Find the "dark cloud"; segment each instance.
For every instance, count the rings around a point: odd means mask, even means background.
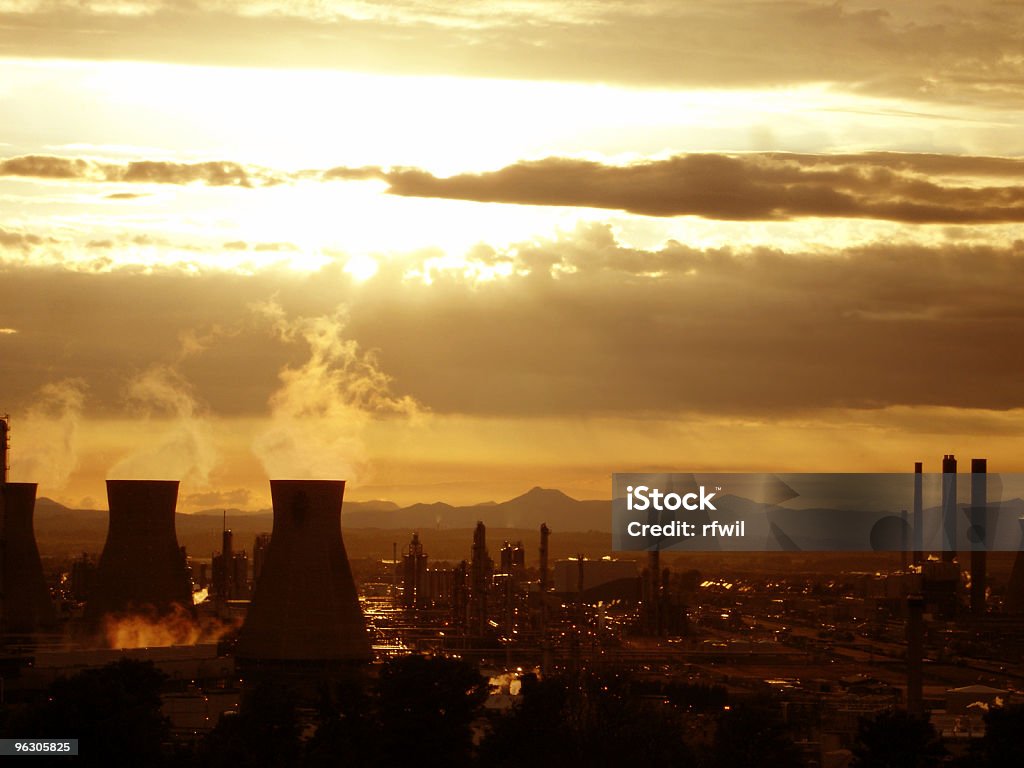
[[[234,186],[249,187],[254,185],[254,181],[247,169],[237,163],[227,162],[180,163],[149,161],[135,161],[123,166],[105,166],[107,181],[114,181],[183,184],[201,182],[210,186]]]
[[[279,2],[237,14],[221,3],[135,2],[136,14],[111,13],[109,4],[43,3],[33,12],[0,12],[0,45],[8,55],[93,58],[272,67],[332,67],[359,71],[476,76],[695,88],[777,87],[794,84],[823,83],[865,94],[963,104],[967,102],[1017,107],[1024,89],[1024,10],[1020,4],[990,0],[963,6],[927,0],[889,4],[803,0],[680,3],[673,0],[637,3],[623,1],[570,5],[555,1],[526,4],[420,3],[363,4],[356,15],[347,4]]]
[[[381,172],[393,194],[504,203],[611,208],[649,216],[693,215],[722,220],[782,220],[803,217],[843,217],[881,219],[915,224],[926,223],[968,224],[1024,221],[1024,186],[1012,184],[969,186],[970,176],[999,176],[1018,181],[1024,178],[1024,160],[1013,158],[981,158],[885,153],[853,155],[796,155],[763,153],[737,155],[693,154],[622,166],[611,166],[584,160],[557,158],[518,163],[493,172],[437,177],[419,169]],[[954,173],[954,181],[938,177]]]
[[[210,186],[234,186],[241,187],[268,186],[280,183],[281,179],[261,169],[248,167],[233,162],[219,161],[192,163],[180,163],[165,161],[135,161],[124,164],[106,163],[91,160],[40,155],[29,155],[0,160],[0,176],[7,176],[113,182],[177,184],[201,183]],[[109,198],[124,199],[129,196],[122,192]]]
[[[284,242],[267,242],[254,245],[253,250],[257,252],[295,252],[299,250],[298,246],[292,243]]]
[[[112,200],[129,200],[141,198],[146,196],[145,194],[129,193],[113,193],[105,196],[105,199]]]
[[[660,217],[691,215],[723,220],[784,220],[805,217],[837,217],[878,219],[913,224],[959,224],[1011,223],[1024,222],[1024,158],[949,156],[925,153],[868,152],[857,154],[795,154],[773,153],[728,154],[700,153],[624,165],[558,157],[521,162],[490,172],[439,177],[417,168],[332,168],[321,172],[305,171],[297,175],[328,181],[378,178],[386,182],[392,195],[518,204],[607,208]],[[280,183],[296,175],[246,167],[229,161],[188,164],[139,160],[121,165],[43,156],[26,156],[0,161],[0,174],[105,181],[252,187]],[[255,250],[294,250],[289,243],[256,244]]]
[[[9,249],[27,251],[32,247],[40,245],[44,243],[44,238],[37,235],[12,231],[0,228],[0,246]]]
[[[775,250],[700,250],[672,242],[656,252],[622,247],[604,227],[589,227],[554,241],[520,245],[504,254],[481,250],[485,261],[514,259],[514,277],[473,284],[459,274],[438,272],[429,286],[401,278],[410,263],[390,264],[357,288],[336,265],[309,276],[276,269],[246,277],[219,273],[188,276],[177,272],[86,274],[19,268],[0,273],[0,325],[21,331],[4,338],[0,366],[8,409],[25,408],[41,384],[56,377],[78,377],[89,383],[90,412],[120,413],[125,380],[154,364],[179,359],[183,332],[193,329],[205,340],[177,366],[199,401],[217,415],[264,415],[282,367],[301,365],[307,350],[276,335],[251,309],[273,297],[289,317],[333,316],[339,303],[347,305],[347,334],[376,359],[396,396],[410,396],[434,413],[518,416],[662,415],[687,411],[759,417],[800,413],[828,407],[940,406],[1000,409],[1024,407],[1024,363],[1016,352],[1024,339],[1024,239],[1006,247],[875,245],[823,253],[786,253]]]
[[[5,229],[0,226],[0,262],[4,261],[4,252],[16,254],[15,260],[28,258],[32,259],[35,255],[53,254],[59,245],[59,241],[53,237],[43,236],[34,233]]]
[[[88,177],[93,168],[92,164],[86,160],[48,156],[30,155],[10,158],[0,161],[0,175],[58,179],[80,179]]]

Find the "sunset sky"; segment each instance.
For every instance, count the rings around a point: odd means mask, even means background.
[[[586,498],[610,498],[613,471],[905,471],[918,459],[937,472],[942,453],[988,457],[991,471],[1024,471],[1024,4],[1013,2],[590,1],[406,2],[0,0],[0,411],[12,415],[12,480],[40,482],[39,493],[72,505],[105,506],[104,477],[182,479],[181,510],[266,506],[269,477],[336,477],[349,480],[348,498],[465,503],[508,498],[539,484]]]

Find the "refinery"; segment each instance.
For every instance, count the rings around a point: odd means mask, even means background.
[[[901,552],[856,554],[770,553],[761,557],[720,553],[611,553],[567,551],[577,539],[553,519],[514,538],[491,540],[486,522],[447,534],[462,536],[464,558],[431,558],[429,551],[440,530],[396,530],[388,552],[350,558],[342,534],[344,480],[271,480],[272,529],[255,533],[247,550],[230,526],[243,519],[222,517],[219,552],[187,552],[178,540],[177,481],[107,480],[108,522],[103,550],[68,558],[41,558],[33,527],[36,484],[7,482],[6,472],[0,488],[3,526],[2,609],[4,707],[30,707],[63,679],[128,659],[150,665],[161,674],[160,707],[167,724],[165,749],[199,748],[265,684],[292,692],[307,739],[325,724],[314,705],[330,685],[384,685],[396,663],[412,658],[457,662],[487,681],[471,719],[475,755],[486,764],[488,734],[525,708],[523,696],[541,681],[560,681],[581,696],[594,681],[629,685],[629,696],[672,720],[686,750],[712,750],[731,713],[749,705],[767,708],[787,735],[798,766],[848,766],[867,719],[896,711],[927,719],[947,754],[965,759],[984,741],[989,711],[1021,703],[1024,693],[1024,552],[929,553],[915,540]],[[942,510],[950,523],[985,506],[986,460],[971,461],[969,506],[957,510],[957,459],[943,456]],[[918,519],[923,507],[919,481],[908,507]],[[0,421],[7,467],[7,419]]]

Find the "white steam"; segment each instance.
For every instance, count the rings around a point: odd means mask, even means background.
[[[109,470],[108,476],[117,479],[175,479],[201,486],[208,486],[210,473],[217,464],[218,455],[213,442],[212,431],[187,382],[171,367],[164,365],[154,365],[130,381],[127,392],[127,400],[146,422],[152,436],[148,444],[122,459]]]
[[[345,314],[342,308],[328,316],[289,318],[278,303],[272,301],[254,308],[270,322],[276,335],[284,341],[303,341],[309,348],[309,359],[298,368],[286,367],[279,374],[282,386],[270,397],[271,416],[269,428],[254,441],[253,449],[270,478],[313,479],[339,478],[356,481],[366,476],[367,462],[361,435],[369,420],[378,416],[416,417],[422,412],[414,399],[391,394],[390,377],[381,370],[375,355],[360,349],[356,341],[344,338]]]
[[[78,465],[78,432],[86,385],[79,379],[67,379],[60,382],[47,384],[40,389],[35,403],[21,419],[14,417],[11,429],[10,477],[12,481],[37,482],[46,493],[63,488]]]

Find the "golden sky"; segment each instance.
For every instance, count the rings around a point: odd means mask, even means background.
[[[711,1],[291,2],[0,0],[0,410],[12,415],[12,476],[67,504],[104,505],[104,477],[182,478],[182,509],[263,506],[269,476],[343,477],[350,497],[464,503],[507,498],[540,483],[590,498],[608,497],[615,471],[904,471],[917,459],[934,471],[943,453],[988,457],[992,471],[1024,471],[1024,10],[1016,3]]]

